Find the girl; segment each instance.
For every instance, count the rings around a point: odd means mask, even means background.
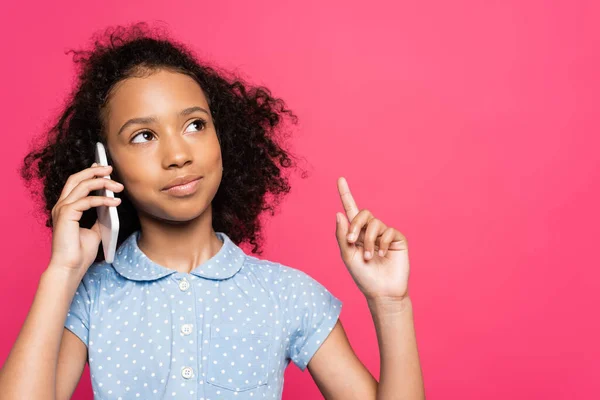
[[[268,88],[249,86],[210,67],[201,65],[185,47],[138,24],[126,29],[119,28],[98,39],[90,52],[74,52],[81,69],[75,92],[46,143],[26,156],[21,175],[28,181],[42,179],[47,223],[53,229],[51,261],[42,276],[29,314],[0,374],[0,391],[5,399],[70,399],[87,361],[90,367],[94,397],[100,399],[281,399],[284,372],[290,360],[302,370],[308,368],[322,394],[329,399],[422,399],[424,395],[408,288],[409,264],[405,237],[364,210],[359,210],[343,177],[337,183],[345,214],[338,213],[336,233],[342,259],[368,302],[377,332],[381,358],[381,377],[378,383],[352,351],[339,318],[342,302],[311,277],[293,268],[246,254],[238,245],[245,242],[260,252],[260,214],[267,209],[273,212],[275,201],[290,190],[283,172],[294,165],[291,154],[283,148],[275,133],[285,117],[296,118],[282,100],[272,97]],[[120,220],[119,246],[113,263],[104,262],[100,246],[100,233],[94,206],[117,206]],[[95,142],[105,143],[111,167],[93,165]],[[91,195],[102,187],[115,191],[117,199]],[[111,179],[94,179],[111,174]]]

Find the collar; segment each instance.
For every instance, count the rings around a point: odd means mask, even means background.
[[[141,231],[137,230],[130,235],[119,247],[116,253],[112,265],[117,272],[125,278],[134,281],[149,281],[156,280],[177,272],[176,270],[170,269],[156,263],[147,257],[140,249],[138,245],[138,241]],[[224,233],[220,232],[216,232],[217,237],[223,242],[221,249],[212,257],[192,270],[190,274],[206,279],[221,280],[230,278],[236,274],[241,268],[245,260],[246,254]]]

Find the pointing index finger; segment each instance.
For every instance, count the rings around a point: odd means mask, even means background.
[[[350,191],[347,181],[343,176],[338,179],[338,189],[342,203],[349,221],[352,221],[359,211],[357,206]]]

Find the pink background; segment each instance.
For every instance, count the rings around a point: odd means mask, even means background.
[[[190,44],[202,56],[273,90],[301,117],[294,142],[297,153],[306,158],[311,175],[306,181],[295,177],[292,192],[266,228],[268,243],[263,256],[308,272],[344,301],[342,320],[356,353],[377,378],[379,374],[378,346],[367,304],[341,261],[335,239],[335,212],[342,210],[336,187],[337,176],[346,176],[360,208],[366,208],[408,237],[411,248],[411,289],[420,354],[428,399],[580,399],[597,397],[600,390],[600,325],[598,317],[600,210],[600,146],[597,104],[600,91],[599,4],[593,1],[338,1],[186,2],[147,0],[87,2],[7,2],[0,13],[2,132],[1,142],[2,224],[0,294],[1,314],[0,359],[3,363],[21,327],[50,254],[50,236],[33,214],[32,203],[16,172],[30,139],[58,112],[74,78],[71,59],[63,52],[86,43],[91,33],[108,25],[162,19],[175,37]],[[308,374],[292,366],[286,372],[284,399],[322,398]],[[91,399],[88,367],[73,399]]]

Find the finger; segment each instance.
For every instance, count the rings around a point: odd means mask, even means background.
[[[394,228],[393,232],[394,234],[391,242],[389,248],[389,250],[407,250],[408,248],[407,238],[400,232]]]
[[[59,212],[61,217],[57,218],[61,220],[79,222],[83,212],[92,208],[102,206],[115,206],[115,207],[121,203],[121,199],[102,196],[88,196],[72,203],[62,206]]]
[[[63,201],[66,205],[79,199],[89,195],[92,191],[101,189],[106,188],[114,192],[121,192],[124,188],[122,184],[107,178],[102,178],[98,179],[91,179],[85,180],[79,183]]]
[[[350,191],[347,181],[343,176],[338,179],[338,189],[343,206],[349,221],[352,221],[359,211],[357,206]]]
[[[395,229],[390,227],[385,230],[381,235],[379,239],[379,256],[384,257],[385,257],[392,241],[395,235]]]
[[[368,224],[370,220],[374,218],[370,211],[366,210],[361,210],[351,221],[347,236],[347,240],[351,243],[364,243],[364,234],[362,231],[364,226]]]
[[[70,193],[80,182],[84,180],[93,178],[97,176],[106,176],[111,172],[112,168],[111,166],[95,166],[93,167],[87,168],[72,175],[68,178],[64,186],[60,196],[57,202],[64,200]]]
[[[375,253],[375,247],[377,238],[384,232],[387,228],[383,222],[375,218],[373,218],[367,225],[364,237],[364,258],[367,260],[372,259]]]
[[[336,236],[341,253],[345,254],[350,246],[350,245],[347,241],[346,237],[348,231],[349,223],[345,215],[340,212],[336,212]]]

